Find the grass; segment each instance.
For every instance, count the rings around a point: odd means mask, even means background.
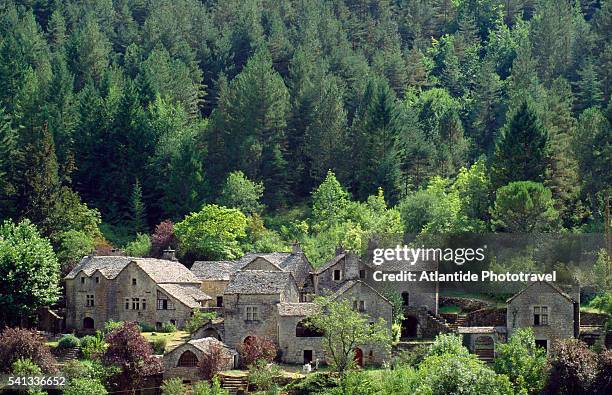
[[[450,305],[448,306],[443,306],[439,308],[439,313],[454,314],[458,314],[462,311],[460,307],[454,305]]]
[[[190,335],[187,331],[177,331],[172,333],[154,332],[143,332],[141,333],[146,340],[150,342],[156,339],[161,338],[166,338],[167,341],[166,348],[167,351],[172,349],[190,339]]]

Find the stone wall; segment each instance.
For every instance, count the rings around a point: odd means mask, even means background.
[[[506,308],[489,307],[470,312],[467,315],[467,326],[506,326],[506,319],[507,315]]]
[[[456,306],[460,308],[464,312],[470,312],[486,308],[492,306],[492,304],[481,300],[468,298],[456,297],[440,296],[440,307],[449,306]]]
[[[209,295],[212,299],[210,302],[210,306],[217,306],[217,297],[223,297],[226,288],[229,283],[229,280],[203,280],[201,284],[201,289],[205,294]]]
[[[269,338],[278,344],[278,313],[276,304],[280,302],[280,295],[249,295],[243,294],[239,295],[231,294],[225,294],[225,301],[224,323],[225,333],[225,343],[229,346],[234,348],[241,344],[248,335],[264,336]],[[254,306],[258,308],[258,321],[247,321],[246,310],[246,306]]]

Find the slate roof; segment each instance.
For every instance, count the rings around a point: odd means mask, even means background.
[[[222,280],[229,281],[231,275],[235,273],[242,268],[241,262],[237,261],[195,261],[191,268],[192,273],[200,280]]]
[[[316,269],[315,274],[320,274],[336,264],[337,263],[347,255],[348,254],[344,252],[337,255],[333,258],[324,264],[320,267]]]
[[[212,299],[211,297],[203,292],[196,286],[181,284],[159,284],[159,287],[171,296],[178,300],[187,306],[191,308],[196,308],[201,307],[200,301],[204,301]]]
[[[224,343],[212,337],[204,337],[206,338],[194,339],[187,342],[187,343],[192,345],[199,350],[203,352],[207,352],[211,344],[218,344],[222,347],[229,350],[233,351],[234,354],[236,352],[231,349]]]
[[[386,261],[379,265],[375,265],[369,261],[367,264],[375,270],[380,270],[384,272],[416,271],[434,271],[438,269],[438,263],[434,261],[418,261],[413,264],[411,262],[402,260],[395,261]]]
[[[331,299],[336,299],[346,292],[354,286],[360,284],[364,286],[372,291],[388,303],[391,303],[387,298],[375,289],[368,284],[362,281],[358,280],[348,280],[343,283],[341,287],[339,288],[331,295]]]
[[[315,303],[280,303],[276,305],[280,316],[309,316],[315,314],[318,310],[319,306]]]
[[[248,270],[246,271],[239,271],[233,275],[228,285],[225,290],[225,294],[265,294],[269,295],[282,293],[290,282],[295,282],[293,276],[290,272],[280,271],[270,271]]]
[[[98,270],[106,279],[114,279],[129,263],[134,262],[157,283],[191,283],[195,284],[200,282],[196,276],[183,265],[176,261],[148,258],[143,258],[119,256],[86,256],[77,265],[65,278],[68,279],[74,279],[78,274],[82,272],[89,276]]]
[[[576,302],[575,300],[560,288],[556,285],[546,281],[535,281],[533,282],[532,282],[523,289],[508,299],[507,299],[506,303],[509,303],[517,297],[523,293],[532,286],[537,283],[543,283],[547,285],[551,288],[569,301],[572,302]]]

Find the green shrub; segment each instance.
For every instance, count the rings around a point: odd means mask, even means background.
[[[92,361],[70,360],[63,365],[62,369],[62,373],[65,378],[69,381],[73,379],[80,378],[95,378],[95,370],[91,362]]]
[[[96,336],[86,336],[81,339],[80,344],[80,349],[83,355],[87,359],[91,359],[96,358],[100,356],[106,351],[107,345],[105,341],[101,332],[98,330]]]
[[[169,322],[164,322],[162,325],[162,332],[167,333],[172,333],[177,331],[177,327],[173,324]]]
[[[153,332],[155,331],[155,327],[154,326],[147,323],[139,323],[139,325],[141,332]]]
[[[79,347],[80,345],[80,341],[75,335],[71,334],[67,334],[62,337],[58,342],[58,347],[63,349],[70,348]]]
[[[382,372],[381,377],[379,381],[380,385],[380,394],[414,394],[419,385],[419,378],[415,369],[406,365],[402,365],[392,370],[387,369]]]
[[[116,329],[120,328],[123,324],[123,322],[122,321],[118,321],[108,320],[110,321],[106,321],[104,325],[104,334],[108,334],[115,330]]]
[[[255,385],[258,391],[268,391],[274,388],[275,386],[274,380],[281,375],[280,369],[277,365],[271,364],[267,364],[269,363],[261,358],[250,366],[249,371],[248,379],[250,383]]]
[[[193,334],[201,327],[207,322],[216,318],[217,314],[214,312],[203,312],[196,308],[192,309],[192,315],[185,325],[185,329],[191,334]]]
[[[145,257],[149,256],[151,249],[152,245],[150,237],[146,234],[139,233],[134,240],[125,245],[124,249],[125,253],[129,256],[140,257]]]
[[[441,334],[437,336],[432,345],[429,349],[428,354],[430,356],[438,356],[442,355],[449,354],[460,356],[465,356],[469,354],[469,352],[467,348],[463,346],[461,336],[453,334]]]
[[[161,386],[162,394],[165,395],[183,395],[187,393],[187,386],[183,383],[181,378],[173,378],[165,380]]]
[[[194,384],[192,388],[192,395],[229,395],[228,390],[222,388],[218,377],[215,376],[212,380],[212,383],[210,384],[206,381],[199,381]]]
[[[338,380],[334,377],[327,373],[315,373],[308,375],[303,379],[290,384],[285,388],[298,395],[318,394],[324,392],[329,389],[338,386]]]
[[[372,395],[380,393],[377,387],[377,383],[370,379],[367,373],[360,371],[351,371],[346,374],[344,381],[344,388],[339,387],[341,386],[334,387],[324,392],[327,395]]]
[[[429,351],[429,346],[423,345],[419,345],[411,349],[402,351],[398,355],[394,361],[394,366],[408,366],[416,368],[424,359],[428,355]]]
[[[108,394],[107,390],[102,383],[98,379],[86,378],[75,378],[77,379],[70,380],[66,386],[63,390],[63,395],[82,395],[89,394],[104,395]]]
[[[152,346],[155,353],[155,354],[159,355],[163,355],[165,351],[165,348],[167,344],[167,339],[164,337],[156,337],[151,343]]]
[[[11,373],[16,376],[38,376],[42,374],[42,369],[37,365],[30,359],[26,358],[21,358],[16,360],[15,360],[11,366]],[[29,386],[26,393],[33,395],[43,395],[44,393],[40,387],[34,386]]]

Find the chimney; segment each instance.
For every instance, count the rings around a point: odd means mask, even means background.
[[[176,261],[175,250],[173,249],[165,249],[163,251],[161,259],[173,261]]]
[[[298,254],[302,253],[302,251],[300,245],[298,241],[294,241],[292,244],[292,254]]]

